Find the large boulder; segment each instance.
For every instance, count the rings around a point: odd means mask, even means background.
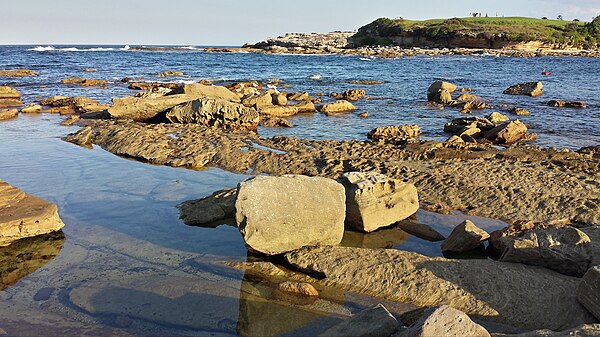
[[[369,249],[342,247],[310,247],[287,253],[284,258],[295,269],[313,275],[320,275],[320,283],[325,286],[368,294],[394,301],[419,306],[437,306],[446,305],[462,311],[475,318],[493,321],[526,329],[550,329],[558,331],[575,327],[582,324],[596,322],[595,318],[577,302],[575,291],[581,279],[560,274],[544,268],[486,260],[455,260],[436,257],[427,257],[416,253],[385,249]]]
[[[180,212],[180,217],[186,225],[190,225],[201,226],[228,219],[233,219],[235,216],[235,203],[238,189],[232,188],[218,191],[207,197],[200,199],[187,201],[177,206]]]
[[[443,252],[451,252],[460,253],[472,250],[482,245],[484,241],[488,239],[490,235],[485,231],[479,228],[470,220],[466,220],[456,227],[455,227],[446,241],[442,243],[441,248]]]
[[[324,105],[320,107],[319,111],[326,114],[331,114],[349,111],[355,110],[356,108],[353,104],[345,100],[337,100],[337,101],[333,103],[325,104]]]
[[[600,266],[595,266],[587,271],[577,289],[577,298],[580,303],[587,309],[600,321]]]
[[[335,181],[330,179],[318,177],[310,177],[298,175],[286,175],[279,177],[272,177],[260,176],[252,178],[239,184],[236,205],[236,221],[239,229],[246,243],[251,249],[265,254],[274,255],[290,251],[305,246],[328,245],[336,245],[341,242],[344,230],[344,220],[346,212],[344,187]]]
[[[472,321],[468,315],[461,311],[446,305],[436,308],[432,308],[427,311],[414,323],[406,330],[399,334],[399,337],[436,337],[440,336],[449,337],[490,337],[489,333],[486,329]]]
[[[366,91],[363,89],[351,89],[344,91],[340,96],[339,94],[339,98],[349,101],[356,101],[362,98],[366,95]]]
[[[130,119],[136,121],[146,121],[155,117],[160,113],[176,106],[180,104],[203,98],[208,98],[219,99],[235,103],[242,102],[238,96],[224,87],[216,86],[210,86],[197,83],[195,84],[185,84],[182,88],[174,89],[164,96],[131,97],[117,98],[113,99],[113,105],[107,110],[113,118],[126,119]]]
[[[436,81],[428,88],[427,93],[427,97],[428,101],[443,104],[448,104],[452,102],[451,92],[456,91],[456,85],[448,82],[442,81]]]
[[[536,133],[528,133],[528,128],[521,121],[517,119],[517,120],[505,122],[490,130],[486,132],[483,136],[487,139],[491,141],[496,144],[513,144],[520,141],[528,140],[532,140],[536,138]]]
[[[273,105],[269,106],[264,106],[260,108],[259,113],[265,115],[277,117],[288,117],[296,115],[299,111],[298,107],[292,106],[276,106]]]
[[[305,101],[300,101],[292,106],[298,109],[298,113],[312,113],[316,111],[316,108],[313,102],[307,100]]]
[[[262,108],[262,107],[266,107],[273,106],[273,99],[272,94],[266,91],[256,95],[248,95],[242,99],[242,104],[248,107],[252,107],[258,110]]]
[[[516,95],[541,96],[543,93],[543,86],[541,82],[525,82],[517,84],[511,86],[504,91],[505,94]]]
[[[170,122],[175,123],[189,124],[191,123],[227,129],[241,129],[256,130],[260,118],[258,113],[253,109],[237,103],[234,103],[220,99],[210,98],[202,98],[178,105],[170,109],[166,113],[166,117]]]
[[[372,308],[366,309],[337,325],[330,328],[318,336],[325,337],[361,337],[365,336],[372,337],[388,337],[398,329],[399,323],[394,317],[383,305],[380,304]]]
[[[545,228],[540,225],[531,227],[527,222],[520,227],[514,226],[492,233],[490,242],[494,250],[502,254],[500,260],[504,262],[511,262],[542,266],[564,274],[579,277],[583,276],[590,266],[592,259],[592,247],[590,239],[585,233],[573,227],[553,227]]]
[[[415,186],[396,179],[391,179],[384,175],[377,173],[348,172],[344,174],[341,179],[346,191],[346,224],[355,229],[366,232],[371,232],[383,227],[387,227],[412,215],[418,210],[419,206],[417,190]]]
[[[0,86],[0,108],[5,107],[13,107],[22,105],[24,103],[20,100],[21,94],[16,89],[6,86]]]
[[[32,237],[57,231],[61,229],[64,225],[58,214],[57,206],[40,198],[30,195],[0,180],[0,246],[6,246],[12,242],[23,238]]]
[[[368,138],[374,140],[379,140],[396,142],[398,141],[414,139],[418,138],[422,133],[420,127],[417,125],[399,125],[397,126],[388,126],[376,128],[370,131],[367,135]]]

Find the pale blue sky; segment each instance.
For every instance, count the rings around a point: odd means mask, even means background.
[[[240,45],[246,42],[255,42],[287,32],[325,32],[337,30],[353,30],[379,17],[418,19],[467,16],[471,12],[480,12],[494,15],[544,17],[555,18],[560,15],[569,20],[576,18],[587,21],[600,14],[600,0],[454,0],[410,0],[344,0],[265,1],[261,0],[220,0],[216,1],[194,0],[16,0],[2,1],[0,19],[0,44],[136,44],[217,45]]]

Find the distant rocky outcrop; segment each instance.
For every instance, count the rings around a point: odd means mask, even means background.
[[[336,50],[344,48],[348,45],[348,39],[356,33],[354,32],[333,32],[329,33],[288,33],[282,36],[276,38],[272,38],[253,44],[246,44],[244,48],[254,48],[287,51],[289,50],[306,49],[311,49],[319,51],[328,51],[332,52]]]

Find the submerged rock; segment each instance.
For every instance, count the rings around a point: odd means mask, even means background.
[[[285,175],[280,177],[272,177],[260,176],[250,179],[239,184],[236,205],[236,220],[239,229],[246,243],[251,249],[265,254],[272,255],[283,253],[305,246],[326,245],[336,245],[340,243],[343,236],[345,215],[346,211],[344,187],[332,179],[294,175]]]
[[[12,70],[0,70],[0,77],[25,77],[30,76],[39,75],[39,72],[27,69],[16,69]]]
[[[350,172],[343,175],[341,180],[346,190],[346,218],[345,222],[348,226],[366,232],[371,232],[383,227],[387,227],[412,215],[418,210],[419,206],[417,190],[414,185],[405,183],[401,180],[391,179],[382,174],[372,173]]]
[[[32,103],[21,109],[21,112],[24,113],[41,113],[42,111],[42,106],[40,105],[34,104]]]
[[[586,104],[585,102],[577,101],[554,100],[552,100],[548,102],[548,106],[563,108],[586,108]]]
[[[366,309],[354,315],[341,323],[330,328],[318,336],[323,337],[361,337],[365,336],[372,337],[387,337],[394,333],[399,328],[399,323],[394,317],[383,305],[380,304],[372,308]]]
[[[301,282],[293,282],[287,281],[278,285],[278,290],[282,292],[288,293],[300,296],[317,297],[319,296],[319,292],[309,283]]]
[[[92,142],[94,137],[94,133],[91,127],[88,126],[81,129],[77,132],[69,135],[64,139],[69,142],[83,147],[91,149],[93,147]]]
[[[187,124],[191,123],[227,129],[239,129],[256,130],[260,118],[256,110],[249,108],[237,103],[234,103],[220,99],[208,98],[203,98],[181,104],[170,109],[166,113],[166,119],[173,123],[178,123]]]
[[[0,180],[0,246],[5,246],[17,240],[24,238],[32,237],[57,231],[65,226],[58,214],[58,209],[56,205],[34,196],[28,194]]]
[[[338,93],[331,94],[330,97],[350,101],[356,101],[362,98],[366,95],[366,91],[362,89],[349,89],[340,94]]]
[[[169,70],[164,72],[163,72],[159,74],[158,73],[158,77],[162,78],[167,77],[177,77],[184,76],[183,72]]]
[[[432,308],[427,311],[413,324],[409,328],[398,335],[400,337],[436,337],[440,336],[449,337],[489,337],[490,335],[486,329],[475,323],[463,312],[446,305],[436,308]]]
[[[580,303],[587,309],[600,321],[600,266],[596,266],[589,269],[581,281],[577,289],[577,298]]]
[[[186,225],[202,226],[208,224],[227,219],[231,219],[235,218],[235,205],[237,193],[237,189],[232,188],[218,191],[207,197],[200,199],[187,201],[182,203],[177,206],[180,212],[180,217]]]
[[[505,94],[516,95],[540,96],[543,94],[543,86],[541,82],[526,82],[517,84],[511,86],[504,91]]]
[[[103,86],[109,83],[105,80],[98,79],[76,78],[67,78],[60,81],[61,84],[77,84],[83,87],[96,86]]]
[[[469,220],[466,220],[454,228],[454,229],[446,241],[442,244],[441,248],[443,252],[452,252],[459,253],[472,250],[482,245],[484,241],[488,239],[490,235],[485,231],[477,227],[474,223]]]
[[[454,260],[424,256],[419,254],[395,250],[350,248],[342,247],[311,247],[288,253],[284,257],[291,266],[310,275],[320,275],[322,285],[364,293],[394,301],[412,304],[418,306],[436,306],[447,305],[464,312],[473,317],[507,324],[526,329],[549,328],[555,330],[567,329],[596,321],[577,301],[575,291],[580,279],[563,275],[547,269],[511,263],[505,263],[488,260]]]

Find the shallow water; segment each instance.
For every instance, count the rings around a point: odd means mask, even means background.
[[[194,81],[209,79],[219,83],[244,80],[266,81],[273,78],[281,79],[294,88],[279,88],[285,91],[307,91],[312,95],[339,92],[351,88],[363,88],[376,100],[362,100],[356,103],[359,111],[342,116],[328,117],[321,114],[300,115],[289,119],[298,127],[290,129],[261,128],[261,134],[268,136],[279,134],[316,139],[365,139],[367,131],[380,126],[412,123],[420,125],[424,132],[423,138],[443,140],[449,137],[443,131],[443,125],[452,119],[463,116],[455,109],[437,110],[424,105],[428,86],[437,79],[445,79],[463,87],[473,88],[475,94],[488,100],[494,107],[502,104],[517,105],[532,111],[532,115],[518,117],[540,136],[534,144],[575,149],[600,143],[600,101],[596,88],[600,86],[600,61],[593,58],[559,58],[555,57],[519,58],[484,56],[407,57],[395,59],[366,59],[355,56],[321,55],[269,55],[246,53],[206,53],[188,48],[177,51],[162,52],[121,50],[122,46],[61,46],[56,49],[70,50],[75,47],[82,51],[35,51],[37,46],[0,46],[0,68],[29,68],[40,72],[39,76],[16,79],[0,78],[0,83],[9,82],[19,87],[27,103],[51,95],[85,95],[108,103],[111,98],[133,94],[118,80],[127,77],[151,81]],[[546,93],[541,97],[512,96],[501,94],[504,89],[516,82],[543,80]],[[96,78],[111,81],[107,88],[81,88],[75,85],[60,85],[60,80],[68,77]],[[588,109],[557,109],[546,106],[546,102],[552,99],[580,100],[588,103]],[[167,70],[182,71],[186,77],[160,78],[156,75]],[[354,85],[347,82],[363,79],[378,80],[386,82],[380,85]],[[553,76],[541,76],[544,66],[553,71]],[[358,113],[369,111],[369,119],[357,118]],[[473,113],[483,117],[495,109]],[[84,73],[84,68],[96,68],[98,72]],[[315,74],[321,74],[320,80],[309,78]],[[98,51],[99,47],[112,50]]]
[[[0,328],[15,336],[38,335],[41,330],[48,335],[275,335],[313,335],[369,301],[350,293],[327,291],[320,301],[312,303],[293,303],[275,296],[269,281],[250,279],[240,272],[223,267],[214,262],[230,260],[245,261],[248,257],[242,238],[234,227],[203,228],[185,226],[178,218],[177,203],[205,196],[219,189],[235,186],[247,177],[215,169],[197,171],[150,165],[118,157],[97,148],[89,150],[64,142],[60,138],[78,128],[59,126],[60,115],[20,115],[16,120],[0,122],[0,178],[27,192],[56,203],[65,222],[64,241],[41,242],[39,250],[45,252],[39,265],[16,264],[24,277],[0,292]],[[22,92],[26,103],[51,95],[83,95],[108,102],[111,97],[132,94],[124,85],[115,80],[106,89],[77,87],[57,84],[61,79],[71,76],[110,79],[143,76],[148,80],[157,80],[156,73],[168,70],[182,71],[195,80],[204,78],[230,80],[281,78],[298,90],[327,93],[357,87],[344,82],[355,79],[375,79],[387,81],[384,85],[364,86],[370,95],[391,99],[358,102],[360,111],[369,110],[371,118],[356,118],[356,113],[330,118],[317,114],[291,118],[296,127],[289,130],[261,129],[263,135],[284,134],[311,138],[362,139],[370,128],[387,124],[417,123],[424,128],[426,138],[443,139],[442,124],[459,113],[453,110],[432,110],[419,104],[429,83],[440,76],[462,85],[477,88],[477,94],[492,99],[494,103],[518,103],[536,112],[528,120],[540,135],[539,144],[575,148],[598,143],[598,107],[600,102],[593,89],[598,86],[598,61],[589,59],[517,59],[482,57],[412,58],[389,60],[363,61],[356,57],[235,54],[207,54],[195,51],[177,52],[131,52],[127,51],[53,52],[26,51],[29,47],[0,47],[0,68],[30,68],[41,72],[40,76],[17,79],[0,78],[0,84],[13,84]],[[344,244],[349,246],[397,248],[440,257],[439,242],[431,243],[393,228],[371,234],[346,233]],[[500,91],[513,82],[533,79],[543,64],[555,71],[556,77],[545,79],[548,95],[544,99],[502,96]],[[429,225],[445,236],[466,217],[461,215],[441,215],[420,210],[415,221]],[[585,110],[558,110],[546,108],[541,103],[550,97],[586,100],[592,106]],[[493,230],[506,225],[494,220],[468,217],[487,230]],[[315,72],[323,75],[320,81],[308,79]],[[82,73],[88,67],[98,68],[97,73]],[[63,246],[55,257],[57,244]],[[2,251],[16,256],[21,253]]]

